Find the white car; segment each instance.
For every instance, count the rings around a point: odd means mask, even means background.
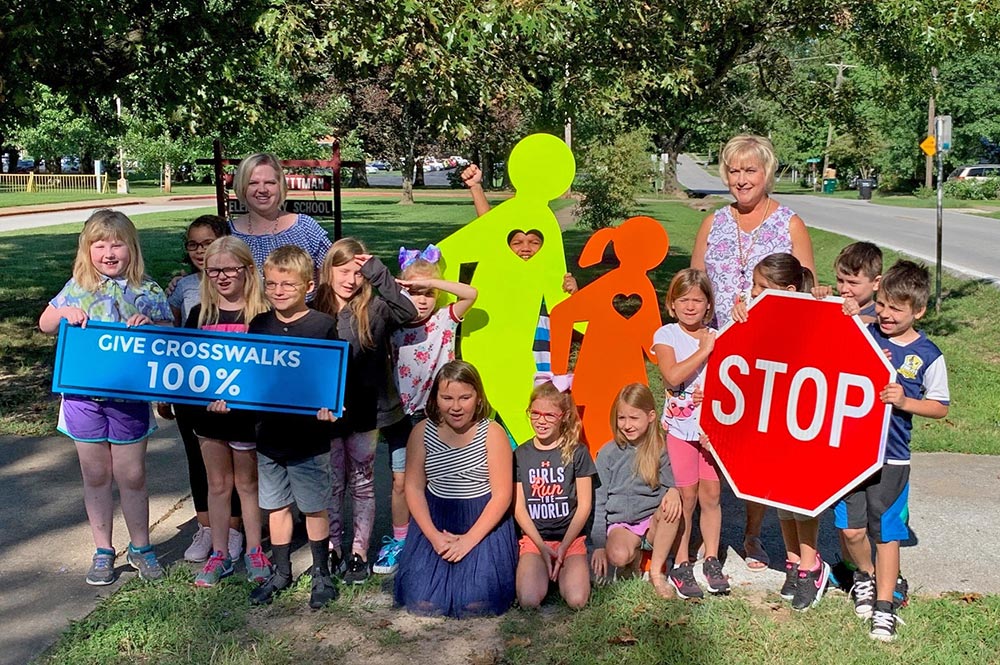
[[[969,180],[979,182],[983,182],[990,178],[995,178],[1000,177],[1000,164],[976,164],[978,165],[961,166],[952,171],[947,178],[947,180]]]

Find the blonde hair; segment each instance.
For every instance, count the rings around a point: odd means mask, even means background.
[[[336,317],[340,309],[332,287],[333,269],[352,262],[357,255],[368,253],[365,247],[359,240],[348,237],[335,241],[325,256],[320,272],[320,283],[315,301],[316,308]],[[375,344],[370,327],[370,307],[374,294],[374,289],[366,278],[362,277],[361,286],[346,305],[352,312],[357,335],[362,348],[369,349],[374,348]]]
[[[674,302],[695,288],[700,289],[707,299],[708,307],[703,321],[710,321],[713,315],[714,299],[712,285],[707,273],[701,270],[690,268],[686,268],[677,272],[669,284],[665,298],[665,307],[670,317],[677,318],[673,306]]]
[[[655,422],[651,422],[642,438],[634,444],[637,449],[635,472],[649,486],[655,490],[660,484],[660,461],[664,448],[664,441],[660,430]],[[638,383],[634,383],[625,386],[619,393],[612,408],[610,420],[615,442],[622,449],[631,444],[619,430],[617,420],[620,405],[624,404],[648,413],[653,412],[655,421],[656,406],[654,398],[648,386]]]
[[[273,153],[255,153],[241,160],[233,179],[235,193],[239,201],[245,206],[246,202],[245,195],[253,170],[262,165],[270,166],[276,173],[279,190],[278,199],[279,208],[284,204],[287,193],[287,185],[282,167],[279,159]]]
[[[447,363],[440,368],[432,384],[425,410],[428,419],[437,424],[441,424],[443,417],[437,403],[437,399],[441,384],[448,382],[455,382],[462,383],[472,386],[477,396],[477,406],[473,416],[475,423],[485,418],[491,413],[492,409],[485,394],[482,379],[477,369],[470,363],[460,360],[456,360]]]
[[[403,268],[400,275],[402,279],[407,280],[418,278],[441,278],[441,271],[438,263],[432,263],[426,259],[418,258]]]
[[[90,248],[96,241],[119,240],[127,246],[129,253],[129,262],[124,273],[128,285],[133,288],[139,288],[145,277],[145,267],[139,244],[138,233],[132,221],[123,213],[107,209],[101,209],[92,213],[85,223],[78,239],[78,249],[73,268],[73,278],[80,287],[88,291],[96,291],[101,285],[102,275],[91,259]]]
[[[267,270],[268,268],[296,274],[307,286],[314,278],[314,266],[312,258],[304,249],[294,245],[285,245],[272,251],[265,260],[263,268]]]
[[[209,259],[220,254],[227,253],[233,256],[244,268],[244,279],[243,296],[245,301],[243,311],[243,321],[248,324],[254,317],[270,308],[263,294],[260,278],[251,251],[245,242],[233,236],[224,236],[217,239],[206,249],[204,263],[207,269]],[[218,290],[211,283],[211,278],[203,271],[200,286],[200,298],[201,308],[198,321],[198,327],[217,323],[220,315],[220,296]]]
[[[728,171],[730,167],[739,167],[753,161],[761,166],[766,176],[765,185],[765,191],[769,194],[773,191],[777,166],[777,158],[771,141],[765,137],[747,134],[736,136],[729,140],[723,149],[720,160],[719,170],[722,181],[729,187],[729,175]]]
[[[534,402],[539,399],[551,400],[564,413],[559,422],[559,435],[563,438],[560,446],[562,463],[569,464],[572,460],[575,450],[584,444],[580,439],[582,424],[575,401],[568,390],[564,392],[559,391],[551,381],[547,381],[534,387],[529,400],[529,410]]]

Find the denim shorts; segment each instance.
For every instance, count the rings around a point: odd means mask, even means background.
[[[392,473],[404,473],[406,463],[406,448],[409,436],[413,428],[410,415],[405,417],[389,426],[380,429],[379,433],[388,445],[390,456],[390,465]]]
[[[261,509],[270,510],[282,509],[295,503],[302,513],[316,513],[326,509],[332,498],[332,490],[329,452],[310,457],[289,461],[277,461],[257,452],[258,470],[258,484],[259,504]]]
[[[60,407],[57,430],[78,442],[97,443],[106,442],[117,445],[133,444],[144,440],[157,428],[149,403],[127,400],[103,399],[77,395],[64,395]]]

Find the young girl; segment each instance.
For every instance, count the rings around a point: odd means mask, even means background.
[[[721,528],[721,484],[714,458],[699,444],[697,408],[693,400],[693,391],[703,384],[707,359],[714,346],[715,332],[705,324],[713,318],[713,295],[710,280],[702,270],[685,269],[678,272],[669,285],[665,300],[666,311],[678,321],[662,327],[654,334],[653,347],[666,391],[666,398],[661,424],[666,433],[668,455],[682,501],[684,518],[679,537],[674,567],[668,578],[681,598],[702,597],[703,593],[695,580],[689,551],[695,507],[700,505],[700,528],[705,550],[703,570],[711,594],[729,592],[730,586],[718,557]]]
[[[778,514],[783,540],[786,548],[785,581],[779,594],[787,600],[792,600],[792,608],[803,612],[818,603],[823,595],[827,584],[830,567],[821,558],[816,548],[819,519],[779,509]],[[797,292],[809,292],[815,284],[812,272],[801,264],[797,258],[787,253],[776,253],[766,257],[754,267],[751,297],[757,297],[766,289],[776,289]],[[732,311],[732,319],[737,322],[745,322],[748,317],[748,307],[742,300],[737,300]]]
[[[112,543],[113,505],[112,478],[118,483],[122,509],[131,540],[126,559],[146,581],[158,579],[164,575],[149,540],[148,505],[145,470],[147,436],[156,429],[148,402],[98,398],[67,394],[62,397],[58,429],[74,440],[84,481],[84,500],[96,548],[91,567],[86,577],[87,584],[106,585],[114,581],[115,550]],[[39,319],[40,331],[51,334],[57,332],[62,318],[71,325],[82,326],[89,320],[120,322],[132,327],[157,322],[168,326],[172,317],[165,297],[159,286],[146,276],[136,229],[128,217],[118,211],[96,210],[86,222],[79,238],[72,277],[51,301]]]
[[[587,603],[590,591],[590,573],[586,556],[585,536],[580,534],[590,516],[592,504],[593,477],[597,472],[587,446],[579,440],[582,426],[575,403],[568,389],[560,390],[550,380],[544,379],[532,392],[528,412],[535,436],[515,449],[516,480],[515,495],[515,518],[523,534],[519,544],[520,555],[516,575],[517,598],[522,607],[538,607],[547,593],[550,581],[558,581],[561,596],[571,608],[580,609]]]
[[[598,451],[596,463],[600,483],[596,492],[594,520],[591,536],[595,547],[592,558],[592,567],[596,577],[606,577],[609,565],[621,568],[630,566],[637,567],[641,559],[640,549],[652,549],[650,579],[658,594],[665,598],[672,596],[672,591],[666,580],[664,569],[668,553],[677,533],[682,514],[681,495],[676,488],[660,430],[656,425],[657,415],[653,396],[648,387],[637,382],[623,387],[610,414],[615,437]]]
[[[176,326],[185,325],[191,311],[200,301],[201,280],[207,249],[218,238],[229,235],[228,223],[216,215],[201,215],[187,227],[184,246],[186,253],[185,262],[191,266],[192,273],[173,279],[167,288],[168,298]],[[198,438],[194,433],[190,420],[182,414],[177,420],[177,427],[185,449],[193,503],[196,511],[197,529],[188,548],[184,551],[184,560],[194,562],[203,562],[207,560],[213,549],[208,506],[208,481]],[[238,493],[233,495],[228,533],[227,550],[234,561],[242,552],[243,538],[239,530],[241,510]],[[177,409],[166,403],[157,403],[157,410],[161,417],[172,419],[178,412],[191,413],[185,409]]]
[[[415,319],[392,333],[391,340],[395,371],[394,379],[401,401],[404,417],[396,423],[380,430],[389,445],[392,480],[391,508],[392,536],[384,538],[373,569],[377,574],[389,574],[395,572],[405,539],[410,516],[406,503],[404,479],[407,442],[412,426],[424,418],[425,408],[434,377],[441,366],[455,358],[455,341],[458,325],[477,297],[476,288],[467,285],[442,279],[432,244],[416,259],[404,248],[400,249],[401,278],[396,281],[407,290],[417,312]],[[457,301],[446,308],[437,308],[439,291],[456,295]]]
[[[182,418],[189,421],[198,437],[207,474],[210,524],[228,524],[234,485],[244,509],[247,553],[244,559],[249,581],[263,582],[270,576],[270,563],[261,550],[261,517],[258,504],[255,416],[250,412],[229,410],[223,400],[210,403],[207,409],[193,406],[175,406]],[[242,241],[233,237],[223,237],[212,243],[204,254],[204,278],[201,282],[201,300],[190,312],[184,327],[245,334],[249,320],[268,309],[249,247]],[[234,572],[234,560],[228,549],[231,540],[222,529],[211,531],[212,553],[194,582],[199,587],[210,587]]]
[[[484,393],[482,381],[476,368],[462,360],[445,364],[436,376],[426,408],[428,417],[414,428],[407,445],[406,496],[412,518],[395,581],[395,603],[415,613],[443,615],[458,618],[474,615],[503,613],[514,599],[514,576],[517,553],[513,522],[509,515],[512,490],[512,452],[504,429],[487,417],[491,408]]]
[[[329,506],[331,571],[339,571],[347,584],[362,584],[369,576],[368,549],[375,516],[374,489],[374,457],[380,411],[389,411],[393,402],[399,402],[389,365],[389,337],[393,331],[416,316],[416,309],[381,261],[368,253],[362,243],[352,238],[343,238],[332,245],[323,262],[320,285],[315,302],[316,309],[336,317],[338,337],[350,343],[344,416],[334,425],[334,437],[331,442],[332,499]],[[352,552],[349,557],[341,555],[343,498],[349,482],[354,509]]]

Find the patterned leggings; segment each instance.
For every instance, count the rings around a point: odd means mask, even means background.
[[[331,439],[331,453],[332,497],[328,507],[330,530],[329,541],[332,549],[340,549],[343,536],[343,506],[345,492],[349,484],[354,508],[352,550],[367,554],[375,517],[374,462],[377,438],[377,429],[365,432],[354,433],[344,438]],[[345,558],[350,554],[345,552]]]

